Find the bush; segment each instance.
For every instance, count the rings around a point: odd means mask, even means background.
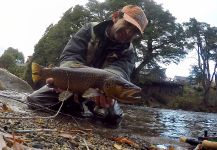
[[[172,99],[168,105],[173,108],[187,110],[196,110],[199,104],[201,103],[202,99],[201,92],[199,92],[193,88],[189,86],[184,86],[184,91],[182,96],[176,96],[173,100]]]
[[[203,91],[203,87],[199,86],[194,86],[193,89],[198,92],[202,92]]]
[[[8,71],[13,74],[22,79],[23,79],[24,75],[24,73],[25,67],[23,66],[15,66],[17,65],[10,67],[9,66]]]

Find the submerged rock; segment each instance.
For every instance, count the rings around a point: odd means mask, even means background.
[[[4,69],[0,68],[0,90],[15,90],[19,92],[32,92],[33,90],[31,86],[25,81],[16,76],[8,71]]]

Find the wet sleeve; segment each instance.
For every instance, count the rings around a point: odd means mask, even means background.
[[[60,57],[60,64],[62,65],[66,62],[74,62],[82,64],[84,64],[86,60],[86,54],[88,46],[88,42],[90,41],[91,35],[91,24],[86,24],[88,25],[84,25],[78,32],[74,34],[65,47]]]

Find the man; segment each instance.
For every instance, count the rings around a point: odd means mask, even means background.
[[[85,65],[106,70],[124,78],[130,81],[130,74],[131,74],[135,64],[135,50],[134,50],[131,42],[136,38],[143,33],[148,23],[146,16],[141,8],[135,5],[127,5],[120,10],[113,13],[112,20],[105,21],[100,23],[91,23],[87,24],[80,29],[70,40],[64,49],[60,57],[60,67],[68,67],[72,66],[76,64]],[[77,112],[84,112],[84,107],[88,107],[88,108],[92,113],[94,117],[99,118],[105,122],[112,124],[118,124],[122,117],[123,113],[116,100],[103,96],[95,97],[94,100],[85,100],[79,95],[74,94],[66,98],[65,105],[63,108],[63,111],[68,111],[72,113]],[[40,89],[34,92],[27,97],[28,101],[32,103],[54,108],[55,106],[59,107],[59,105],[53,105],[59,102],[58,97],[59,93],[50,86],[53,82],[51,78],[47,83],[52,83],[46,85]],[[77,103],[76,101],[80,101]]]

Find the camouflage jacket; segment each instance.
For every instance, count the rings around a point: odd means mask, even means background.
[[[74,34],[65,47],[60,57],[60,62],[61,60],[60,67],[70,67],[72,64],[77,63],[97,68],[102,68],[121,76],[128,80],[130,79],[130,74],[131,74],[135,64],[135,51],[131,43],[127,43],[123,44],[112,41],[106,36],[106,31],[107,27],[113,23],[110,19],[109,21],[105,21],[101,23],[89,23],[85,25],[75,34]]]

